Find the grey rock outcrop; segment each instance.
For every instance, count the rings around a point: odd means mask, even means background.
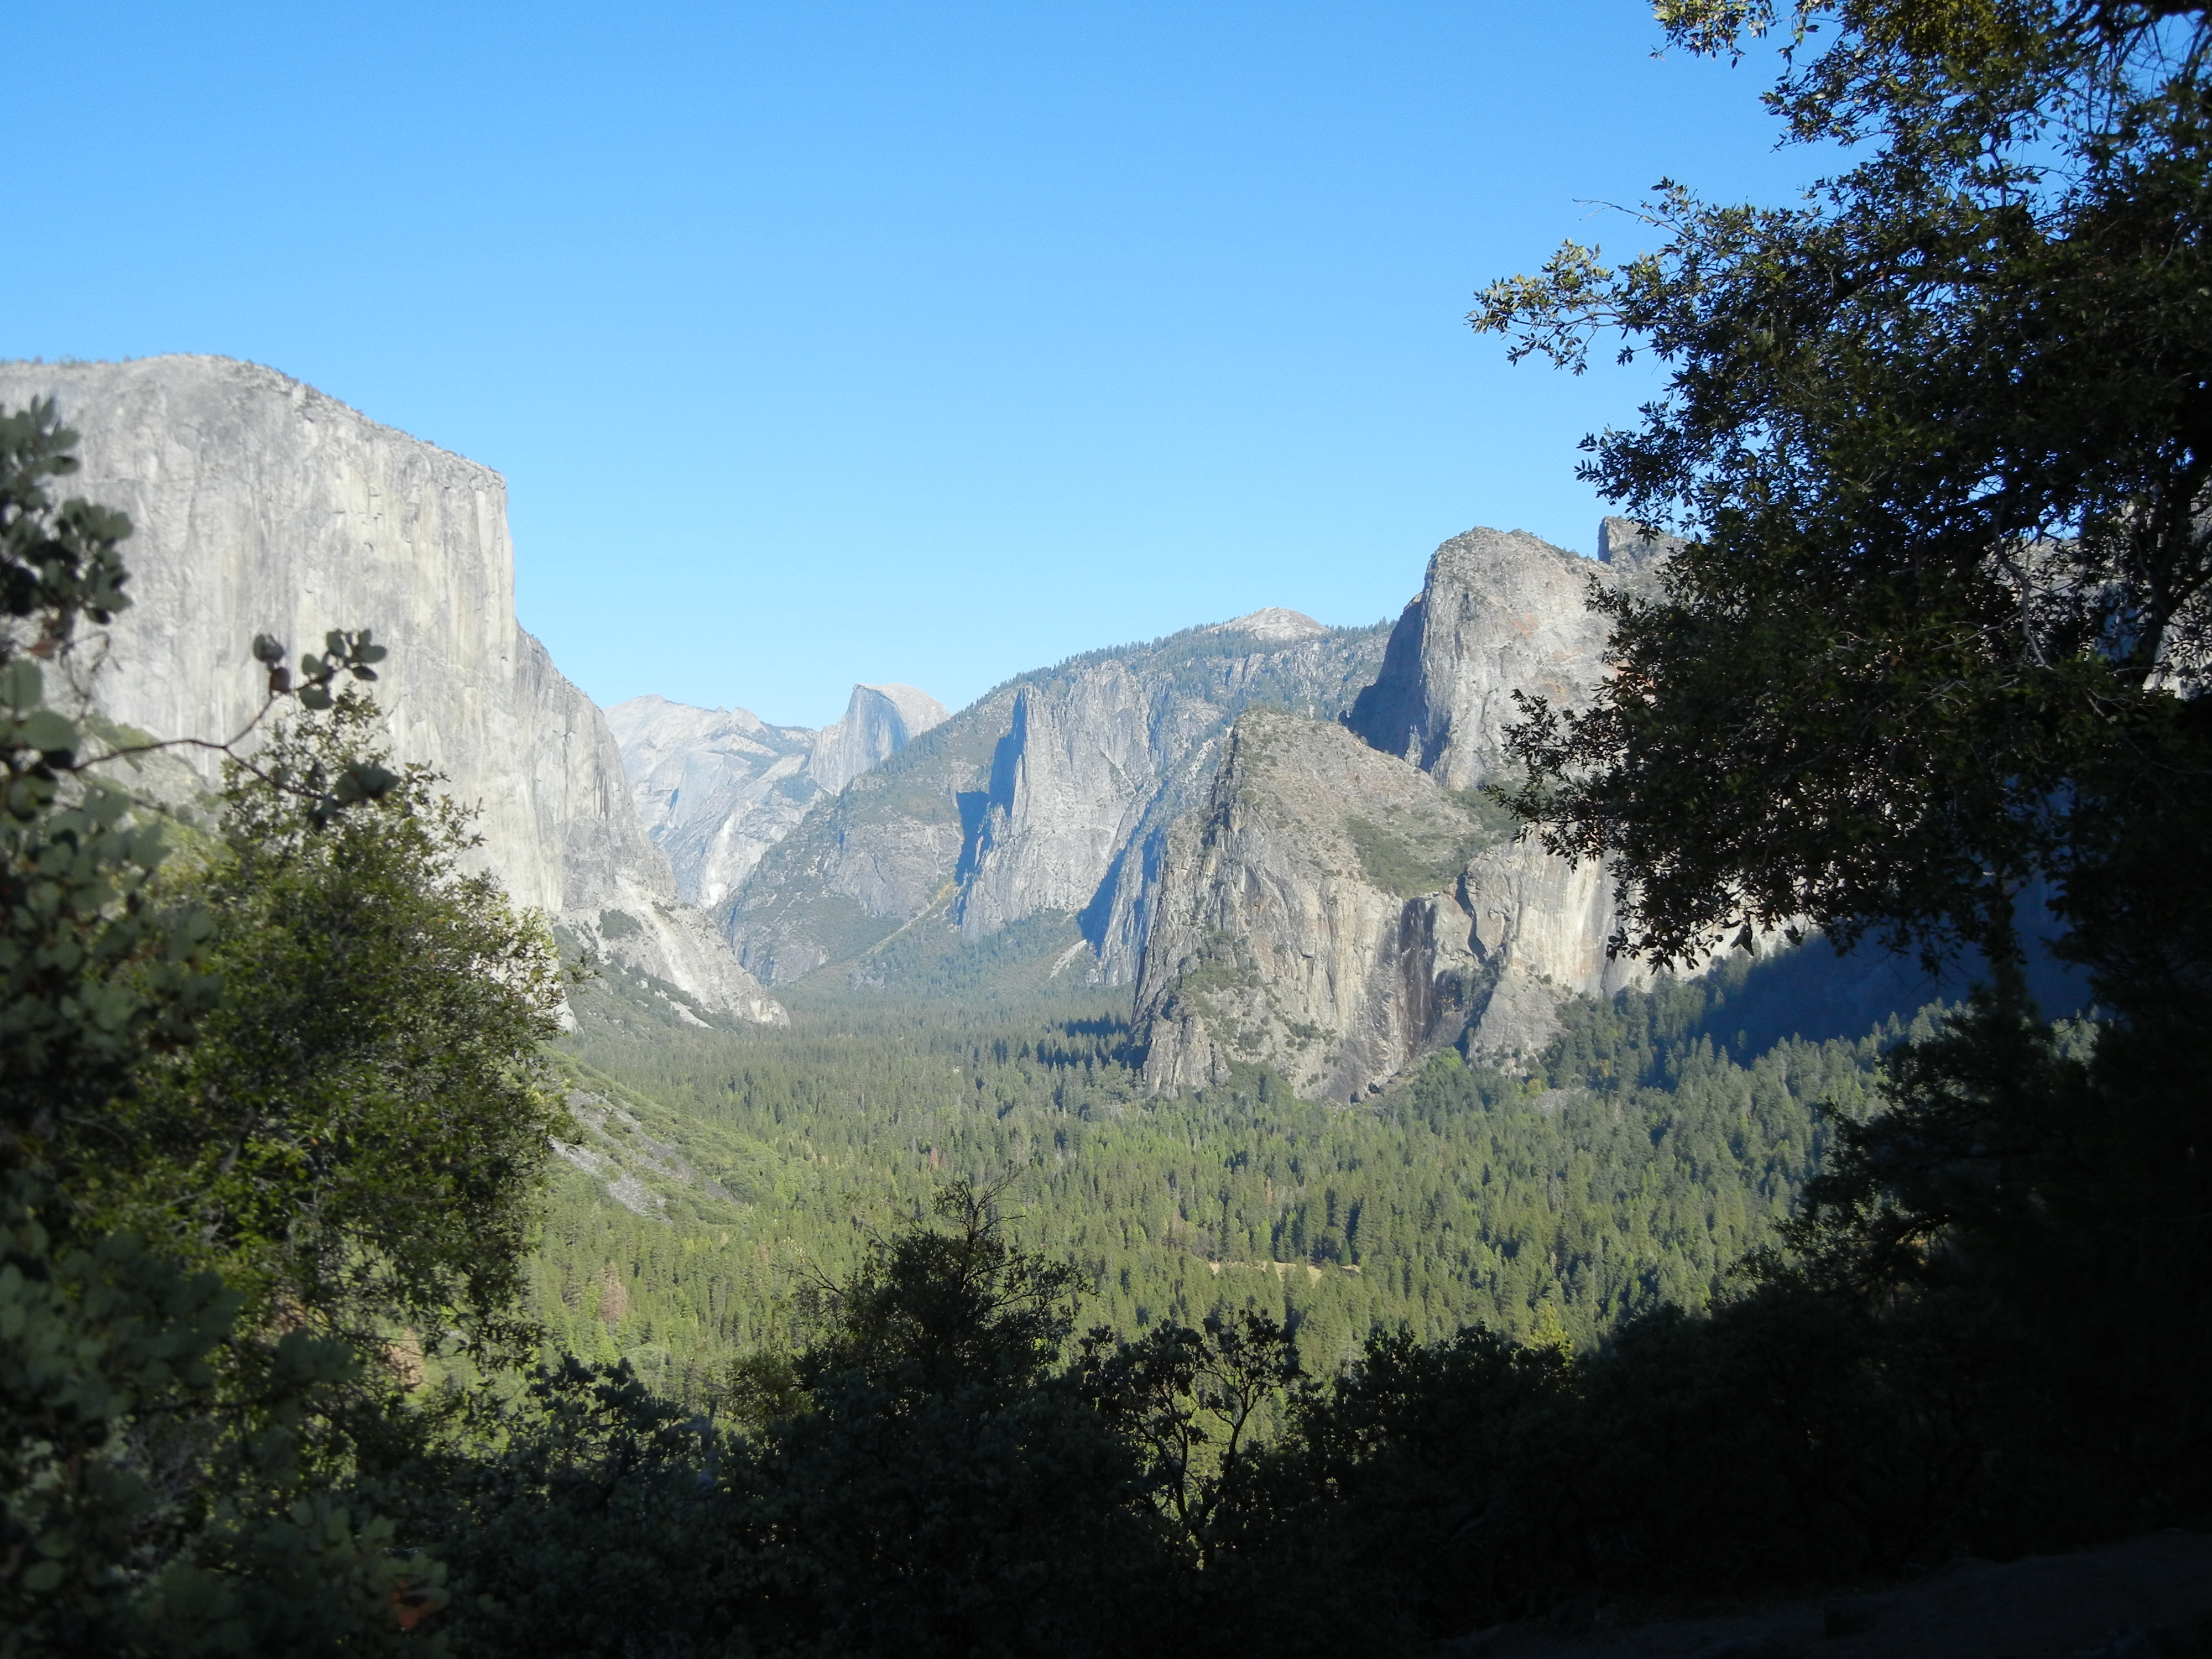
[[[844,719],[823,730],[768,725],[744,709],[702,709],[649,696],[626,700],[606,712],[618,742],[640,822],[671,863],[681,896],[690,903],[717,906],[740,886],[767,851],[794,828],[814,802],[878,765],[947,717],[947,711],[927,694],[903,685],[855,686]]]
[[[1231,620],[1202,629],[1200,632],[1220,635],[1242,634],[1256,640],[1279,642],[1319,638],[1329,632],[1327,627],[1301,612],[1281,607],[1267,607]]]
[[[1599,863],[1572,864],[1545,852],[1534,841],[1501,842],[1474,860],[1459,883],[1458,897],[1474,921],[1475,945],[1492,975],[1490,994],[1477,1007],[1465,1041],[1468,1053],[1510,1066],[1538,1054],[1559,1030],[1558,1004],[1568,995],[1610,996],[1623,989],[1648,988],[1654,977],[1649,967],[1635,958],[1609,957],[1606,948],[1618,922],[1611,872]]]
[[[1519,717],[1512,695],[1517,690],[1567,706],[1578,705],[1600,673],[1608,625],[1585,603],[1591,589],[1636,586],[1650,581],[1668,544],[1635,540],[1628,520],[1607,520],[1604,542],[1613,557],[1593,562],[1524,532],[1476,529],[1443,544],[1431,557],[1423,590],[1394,629],[1382,674],[1356,701],[1349,724],[1375,747],[1407,759],[1453,789],[1474,787],[1488,777],[1499,763],[1504,730]]]
[[[853,690],[844,717],[817,734],[809,768],[813,781],[824,793],[836,794],[854,779],[886,762],[915,738],[948,719],[951,712],[930,695],[902,684],[858,684]]]
[[[51,395],[82,439],[71,491],[127,511],[137,530],[125,547],[134,604],[112,628],[106,658],[84,686],[93,702],[118,723],[166,736],[229,737],[258,706],[261,681],[248,649],[256,631],[273,632],[299,652],[333,627],[370,627],[392,650],[379,693],[395,753],[443,771],[455,798],[477,807],[486,858],[517,902],[544,910],[573,935],[687,998],[706,1016],[779,1021],[783,1012],[678,896],[668,865],[637,827],[615,740],[598,709],[557,672],[543,647],[517,624],[503,480],[491,471],[375,422],[308,386],[261,367],[212,357],[172,356],[105,364],[0,364],[0,406]]]
[[[1328,629],[1294,612],[1274,611],[1135,646],[1094,653],[1012,681],[914,740],[889,761],[815,805],[720,913],[745,965],[773,985],[865,955],[910,927],[940,924],[975,944],[1020,922],[1057,916],[1078,921],[1091,957],[1085,972],[1115,984],[1133,981],[1169,824],[1205,797],[1221,738],[1237,712],[1261,702],[1334,719],[1379,666],[1382,630]]]
[[[1024,686],[1016,693],[1009,731],[997,746],[991,783],[968,848],[957,918],[964,934],[976,939],[1042,910],[1079,911],[1091,902],[1119,850],[1127,843],[1161,781],[1152,742],[1155,712],[1146,686],[1125,662],[1112,659],[1057,688]]]
[[[1269,1065],[1306,1096],[1355,1100],[1436,1047],[1456,1038],[1491,988],[1492,977],[1460,881],[1471,860],[1500,839],[1492,814],[1438,787],[1416,767],[1370,748],[1341,726],[1255,708],[1241,716],[1224,750],[1206,808],[1174,824],[1136,991],[1134,1025],[1146,1042],[1146,1079],[1155,1090],[1201,1087],[1224,1080],[1237,1065]]]
[[[1606,522],[1601,561],[1584,560],[1523,533],[1476,530],[1444,544],[1431,559],[1424,588],[1393,629],[1377,679],[1358,696],[1340,732],[1286,724],[1256,710],[1243,716],[1213,783],[1209,810],[1171,831],[1157,880],[1162,902],[1143,948],[1135,1024],[1154,1088],[1195,1087],[1243,1063],[1273,1065],[1298,1086],[1336,1098],[1358,1097],[1446,1042],[1507,1066],[1534,1056],[1557,1030],[1559,1001],[1568,994],[1604,995],[1650,981],[1642,964],[1606,953],[1616,921],[1611,875],[1598,865],[1572,866],[1510,834],[1511,824],[1473,788],[1497,773],[1518,690],[1577,707],[1603,672],[1604,619],[1587,608],[1590,589],[1650,584],[1672,544],[1624,520]]]
[[[1648,580],[1659,564],[1685,545],[1681,539],[1657,530],[1653,526],[1626,517],[1609,515],[1601,520],[1597,554],[1599,562],[1641,573],[1640,579]]]

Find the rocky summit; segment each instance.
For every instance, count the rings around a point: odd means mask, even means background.
[[[614,737],[597,707],[559,673],[543,646],[517,623],[504,481],[492,471],[391,428],[274,370],[216,357],[168,356],[107,364],[0,363],[0,407],[50,397],[82,439],[72,492],[128,512],[136,530],[125,546],[133,605],[119,616],[82,693],[117,723],[165,737],[230,738],[260,706],[263,678],[249,651],[255,633],[272,633],[299,653],[335,628],[368,628],[392,650],[377,690],[396,754],[441,770],[456,798],[477,808],[486,857],[510,892],[692,1021],[783,1019],[783,1012],[678,896],[668,863],[638,824]]]
[[[1503,732],[1518,716],[1515,693],[1540,696],[1562,707],[1577,705],[1601,673],[1607,624],[1587,603],[1593,590],[1648,586],[1674,543],[1666,538],[1641,537],[1627,520],[1607,520],[1601,529],[1599,560],[1583,558],[1519,531],[1473,530],[1439,546],[1431,560],[1422,592],[1407,605],[1393,631],[1382,673],[1357,699],[1348,722],[1370,744],[1414,763],[1449,787],[1474,787],[1492,775],[1502,754]]]
[[[1517,690],[1577,706],[1601,674],[1604,623],[1587,605],[1592,591],[1651,583],[1670,546],[1623,520],[1607,520],[1595,562],[1520,533],[1478,529],[1444,543],[1431,559],[1424,587],[1393,629],[1379,675],[1355,698],[1341,728],[1257,708],[1243,714],[1222,754],[1204,811],[1178,823],[1167,841],[1136,994],[1135,1030],[1154,1089],[1204,1086],[1244,1066],[1273,1066],[1303,1091],[1344,1100],[1378,1091],[1414,1061],[1450,1042],[1509,1067],[1536,1054],[1556,1030],[1558,1002],[1567,994],[1607,994],[1649,978],[1640,965],[1607,954],[1614,923],[1612,883],[1600,866],[1572,866],[1512,834],[1510,818],[1476,788],[1498,771]]]
[[[854,686],[843,719],[823,729],[769,726],[744,708],[706,710],[645,695],[612,706],[606,717],[620,746],[637,814],[648,836],[668,857],[683,898],[712,908],[740,886],[767,851],[798,824],[810,805],[896,754],[915,738],[949,718],[944,705],[916,688],[893,684]]]

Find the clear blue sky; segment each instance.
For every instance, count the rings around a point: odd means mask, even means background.
[[[1573,478],[1577,438],[1640,401],[1641,370],[1571,379],[1504,358],[1461,322],[1481,280],[1535,264],[1564,234],[1633,242],[1578,201],[1634,199],[1663,173],[1717,192],[1780,199],[1808,171],[1757,106],[1765,71],[1650,56],[1658,33],[1640,2],[1398,3],[996,3],[112,5],[13,7],[7,30],[17,227],[0,271],[0,355],[104,358],[183,350],[253,358],[506,474],[525,622],[601,703],[647,690],[802,724],[834,719],[854,679],[909,681],[957,706],[1011,673],[1079,651],[1282,604],[1338,623],[1395,615],[1437,541],[1477,523],[1525,528],[1587,551],[1601,505]]]

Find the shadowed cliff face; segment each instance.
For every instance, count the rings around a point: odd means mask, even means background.
[[[1243,1063],[1274,1066],[1304,1091],[1358,1099],[1437,1048],[1463,1040],[1470,1052],[1510,1065],[1541,1049],[1556,1029],[1559,999],[1649,982],[1641,965],[1606,955],[1615,918],[1610,876],[1599,866],[1572,866],[1513,836],[1503,811],[1472,791],[1497,775],[1517,690],[1578,706],[1601,674],[1606,625],[1586,605],[1591,588],[1649,583],[1671,544],[1607,520],[1599,561],[1584,560],[1523,533],[1474,530],[1437,550],[1424,586],[1391,632],[1382,668],[1337,729],[1255,710],[1242,717],[1212,784],[1209,809],[1170,834],[1156,879],[1162,896],[1138,975],[1136,1030],[1155,1089],[1200,1086]]]
[[[955,912],[964,935],[977,939],[1042,910],[1078,911],[1090,902],[1119,848],[1125,844],[1161,781],[1152,742],[1153,709],[1145,684],[1126,663],[1115,659],[1054,690],[1024,685],[1016,695],[1010,730],[996,748],[991,786],[963,858],[964,883]],[[1176,726],[1180,708],[1159,711]]]
[[[638,829],[614,739],[596,708],[559,674],[542,647],[516,623],[503,481],[491,471],[392,430],[274,371],[215,357],[166,357],[106,365],[0,364],[0,404],[12,408],[51,395],[82,439],[72,492],[125,509],[137,529],[125,548],[134,603],[112,629],[110,659],[82,688],[111,719],[162,736],[229,737],[258,706],[261,683],[248,647],[256,631],[272,632],[299,653],[334,627],[370,628],[392,651],[378,690],[396,754],[443,771],[456,798],[478,806],[486,858],[517,902],[546,910],[569,933],[691,1001],[707,1017],[781,1020],[782,1012],[678,898],[666,863]]]
[[[1144,645],[1094,653],[1006,684],[922,735],[834,798],[817,802],[719,913],[745,964],[771,983],[782,983],[837,962],[866,977],[868,953],[909,927],[954,928],[973,944],[1036,916],[1077,917],[1089,947],[1085,971],[1115,983],[1133,979],[1168,825],[1205,798],[1223,733],[1237,711],[1266,702],[1331,719],[1380,665],[1381,629],[1329,629],[1291,611],[1271,611]]]
[[[717,906],[740,885],[767,851],[795,827],[813,803],[877,766],[948,717],[943,705],[913,687],[889,684],[854,686],[844,719],[823,729],[769,726],[744,709],[700,709],[650,696],[627,700],[606,712],[620,746],[637,814],[648,836],[669,859],[682,896],[689,902]]]

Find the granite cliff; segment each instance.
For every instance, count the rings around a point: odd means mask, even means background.
[[[1372,745],[1416,764],[1449,788],[1473,787],[1489,778],[1500,759],[1503,731],[1518,717],[1512,695],[1518,690],[1575,706],[1599,675],[1608,628],[1586,602],[1591,586],[1637,588],[1647,584],[1674,544],[1667,538],[1642,538],[1630,520],[1607,518],[1601,526],[1595,562],[1556,548],[1528,533],[1477,528],[1443,544],[1431,557],[1422,592],[1407,607],[1391,635],[1382,673],[1357,699],[1347,723]]]
[[[628,700],[607,710],[607,720],[619,744],[637,815],[649,839],[667,856],[684,900],[712,908],[739,887],[766,852],[798,824],[810,805],[892,757],[915,738],[948,718],[948,710],[912,686],[855,685],[843,719],[823,729],[769,726],[745,709],[701,709],[649,695]]]
[[[836,794],[854,778],[884,763],[916,738],[949,718],[951,712],[935,699],[914,687],[896,684],[855,685],[844,717],[815,735],[809,765],[810,776],[825,793]]]
[[[1176,825],[1167,839],[1137,983],[1134,1027],[1155,1089],[1200,1086],[1242,1065],[1273,1065],[1303,1091],[1339,1099],[1361,1097],[1437,1048],[1455,1042],[1509,1066],[1548,1041],[1564,994],[1607,994],[1649,978],[1639,964],[1606,955],[1614,921],[1611,878],[1597,866],[1572,866],[1522,839],[1476,787],[1497,773],[1516,689],[1577,704],[1601,674],[1605,624],[1586,605],[1590,587],[1651,582],[1668,544],[1608,520],[1594,562],[1520,533],[1477,530],[1443,544],[1431,560],[1424,587],[1392,631],[1379,675],[1354,700],[1340,727],[1255,708],[1240,717],[1212,781],[1206,810]]]
[[[1205,797],[1222,738],[1240,710],[1262,702],[1333,720],[1380,668],[1382,629],[1334,629],[1278,609],[1137,646],[1096,652],[1015,679],[910,741],[887,761],[813,805],[718,912],[747,968],[774,985],[842,963],[858,983],[883,982],[884,945],[896,936],[979,945],[1018,926],[1050,944],[1057,965],[1118,984],[1133,980],[1169,825]]]
[[[1192,1089],[1223,1080],[1236,1064],[1271,1066],[1306,1097],[1356,1098],[1421,1054],[1457,1037],[1492,984],[1458,882],[1471,859],[1501,839],[1501,828],[1481,802],[1444,792],[1416,767],[1370,747],[1340,726],[1256,708],[1240,716],[1226,744],[1205,807],[1172,825],[1136,994],[1135,1024],[1147,1047],[1146,1079],[1155,1089]]]
[[[107,658],[82,689],[118,723],[158,734],[227,737],[245,726],[261,695],[248,645],[256,631],[271,632],[300,651],[333,627],[369,627],[392,648],[379,691],[396,754],[437,767],[458,799],[478,806],[487,860],[518,902],[545,910],[562,930],[694,1019],[781,1020],[783,1012],[678,895],[668,864],[637,824],[615,738],[599,712],[517,623],[503,481],[491,471],[375,422],[308,386],[262,367],[212,357],[170,356],[111,364],[0,364],[0,405],[52,396],[82,439],[74,492],[126,510],[137,530],[126,547],[134,604],[112,628]]]

